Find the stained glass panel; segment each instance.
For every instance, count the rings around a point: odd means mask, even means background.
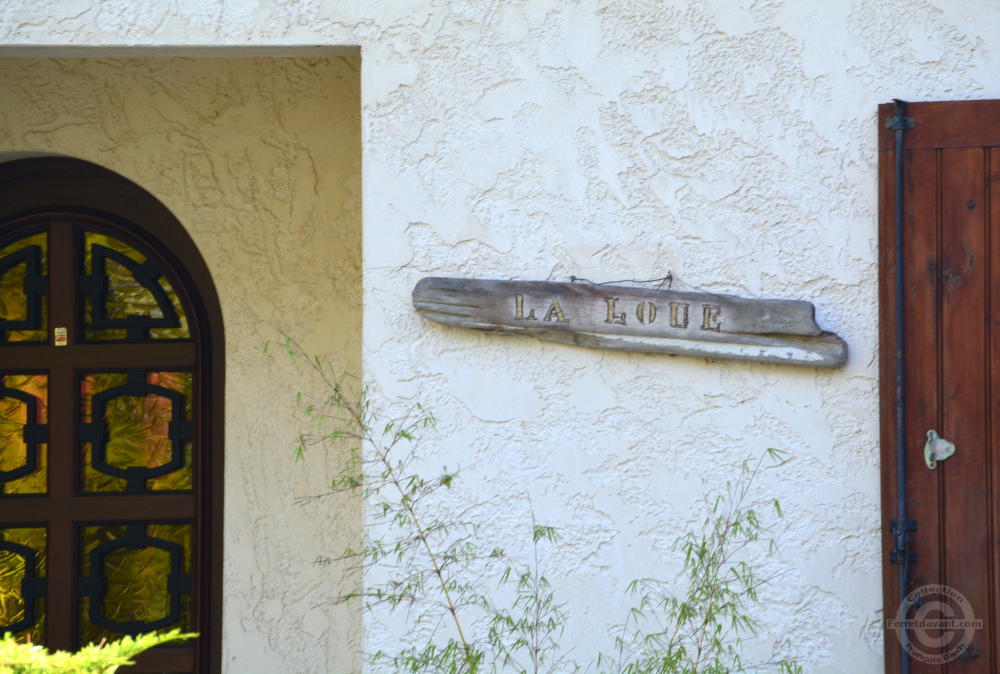
[[[190,337],[186,314],[174,288],[153,262],[128,245],[108,235],[88,231],[83,234],[83,253],[84,275],[81,280],[81,291],[83,295],[84,331],[86,340],[112,340],[181,339]]]
[[[0,342],[46,341],[48,337],[47,330],[47,298],[46,279],[48,262],[46,233],[38,233],[20,239],[0,249]]]
[[[0,494],[42,494],[47,492],[47,423],[48,377],[42,374],[8,375],[0,374]]]
[[[45,635],[45,617],[46,535],[46,529],[41,527],[27,528],[0,528],[0,635],[12,628],[19,642],[29,640],[33,643],[43,643]]]
[[[173,523],[96,526],[81,527],[80,560],[81,570],[79,611],[80,645],[107,639],[117,639],[124,635],[178,628],[189,632],[191,628],[190,589],[192,528],[190,524]]]
[[[128,373],[97,373],[84,375],[81,382],[81,435],[82,487],[85,492],[133,492],[192,489],[192,372],[132,372]]]

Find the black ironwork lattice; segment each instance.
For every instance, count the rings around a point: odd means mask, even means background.
[[[26,421],[22,431],[22,437],[26,447],[25,463],[20,467],[5,471],[0,469],[0,482],[11,481],[33,473],[38,467],[38,444],[48,443],[48,425],[37,423],[37,409],[39,401],[36,397],[26,392],[5,387],[0,384],[0,399],[9,398],[21,401],[26,407]]]
[[[22,263],[26,265],[26,272],[23,282],[23,293],[26,299],[26,317],[22,320],[13,320],[0,318],[0,340],[4,339],[6,331],[23,330],[42,330],[41,296],[48,294],[48,277],[41,275],[41,264],[42,248],[38,245],[30,245],[0,258],[0,277]]]
[[[179,328],[181,324],[170,298],[157,280],[164,274],[151,259],[139,263],[122,253],[98,244],[92,244],[90,248],[91,254],[91,273],[80,277],[79,284],[79,293],[91,298],[91,314],[89,328],[101,330],[126,330],[127,340],[138,341],[147,339],[151,328]],[[163,316],[129,315],[123,318],[107,318],[107,302],[109,288],[106,264],[109,259],[129,271],[136,282],[151,293]]]
[[[147,383],[145,371],[128,372],[126,384],[110,388],[94,394],[91,400],[91,422],[80,424],[80,441],[91,443],[91,466],[99,472],[127,480],[126,492],[143,492],[146,488],[146,480],[170,473],[183,467],[183,441],[193,439],[193,423],[183,419],[184,397],[179,391]],[[110,430],[105,422],[106,411],[110,401],[117,397],[154,395],[168,399],[171,404],[171,419],[168,423],[168,437],[171,443],[171,460],[157,467],[134,466],[123,468],[110,465],[107,461],[107,446]]]
[[[36,575],[36,550],[26,546],[7,541],[0,541],[0,551],[6,551],[22,557],[25,561],[25,567],[24,576],[21,583],[21,597],[24,604],[24,613],[22,619],[9,625],[0,625],[0,635],[7,633],[14,633],[30,628],[35,622],[35,608],[36,600],[45,596],[46,592],[46,580]]]
[[[180,620],[180,595],[191,593],[191,575],[182,573],[183,548],[179,544],[146,535],[144,524],[127,524],[125,537],[98,544],[90,553],[90,574],[78,579],[77,589],[78,595],[90,597],[88,618],[91,623],[104,629],[132,636],[167,627]],[[103,573],[106,555],[119,549],[139,550],[152,547],[166,551],[170,557],[170,572],[167,578],[167,592],[170,596],[170,609],[168,615],[154,621],[116,621],[103,614],[104,601],[107,594],[107,576]]]

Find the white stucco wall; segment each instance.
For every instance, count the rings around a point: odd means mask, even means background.
[[[762,494],[781,498],[787,517],[776,527],[782,551],[766,565],[781,578],[762,592],[764,630],[752,646],[761,654],[796,654],[812,672],[877,672],[882,665],[877,366],[875,106],[894,97],[916,100],[1000,97],[1000,13],[986,0],[773,2],[705,0],[601,3],[590,0],[353,2],[329,0],[6,1],[0,9],[0,38],[6,54],[57,54],[72,46],[96,54],[193,53],[189,47],[275,48],[282,52],[349,45],[361,46],[364,276],[363,368],[379,396],[391,401],[422,401],[442,420],[430,459],[468,467],[458,494],[479,505],[467,512],[510,549],[527,525],[527,494],[541,518],[561,528],[565,542],[550,561],[549,575],[573,616],[563,641],[584,664],[628,605],[622,591],[632,578],[669,575],[677,568],[670,542],[701,519],[701,496],[717,491],[743,458],[773,445],[794,455],[791,464],[762,476]],[[837,371],[609,353],[460,331],[428,323],[412,312],[409,291],[425,275],[565,280],[573,273],[596,280],[658,277],[669,271],[688,286],[749,296],[803,299],[816,303],[819,324],[847,339],[851,358]],[[231,672],[275,671],[273,663],[337,647],[326,634],[309,641],[295,638],[300,625],[273,620],[266,644],[256,638],[270,618],[235,620],[227,607],[227,658],[245,649],[261,653],[258,666],[229,667]],[[367,650],[393,646],[393,624],[367,619]],[[289,490],[275,489],[249,495],[286,508]],[[233,538],[226,562],[254,553]],[[279,553],[313,557],[313,540]]]

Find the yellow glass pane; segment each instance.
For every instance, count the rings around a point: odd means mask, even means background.
[[[81,443],[83,472],[82,476],[84,492],[93,492],[124,491],[126,487],[126,480],[99,472],[92,467],[91,443]],[[127,375],[123,373],[101,373],[84,376],[81,384],[82,422],[87,423],[91,421],[92,398],[94,394],[114,387],[126,384]]]
[[[121,469],[137,467],[154,468],[170,463],[173,458],[173,445],[167,433],[175,411],[170,400],[162,395],[149,394],[141,396],[127,395],[114,397],[106,404],[104,417],[106,430],[105,459],[108,465]],[[92,443],[86,442],[81,444],[83,490],[89,492],[106,492],[125,491],[128,483],[124,478],[106,474],[93,466]],[[184,402],[182,412],[184,421],[192,420],[192,372],[154,372],[145,374],[146,383],[180,393]],[[92,399],[97,393],[124,385],[127,381],[126,373],[98,373],[84,376],[81,383],[82,403],[82,423],[92,422]],[[190,490],[192,486],[192,442],[185,440],[182,444],[183,457],[180,469],[146,480],[146,488],[152,490]]]
[[[26,320],[28,313],[28,298],[24,292],[24,280],[27,273],[27,263],[21,262],[0,275],[0,320],[21,321]],[[47,233],[38,233],[18,240],[0,249],[0,260],[11,254],[30,246],[39,246],[42,251],[40,259],[40,275],[47,275]],[[5,333],[1,341],[13,342],[30,341],[47,341],[47,296],[43,295],[41,299],[40,316],[41,328],[37,330],[12,330]]]
[[[170,616],[172,598],[168,591],[168,578],[171,572],[171,554],[161,548],[150,546],[138,549],[120,548],[105,554],[100,575],[104,578],[106,593],[102,601],[101,616],[117,622],[140,621],[150,623]],[[157,524],[144,526],[145,534],[149,537],[178,544],[181,548],[181,574],[191,574],[190,556],[192,529],[191,524]],[[80,565],[83,576],[91,576],[91,551],[103,543],[120,539],[126,536],[126,526],[94,526],[82,528]],[[82,596],[79,603],[80,645],[106,640],[121,638],[122,634],[94,624],[90,620],[90,596]],[[156,631],[164,632],[177,627],[188,632],[191,628],[190,594],[182,593],[179,598],[178,620]]]
[[[154,491],[183,491],[193,489],[192,476],[192,458],[193,442],[184,440],[183,445],[183,468],[161,476],[147,480],[147,488]]]
[[[0,471],[10,471],[23,467],[28,459],[29,445],[24,441],[23,432],[28,419],[28,408],[26,403],[15,398],[5,396],[0,398]],[[42,494],[47,492],[47,444],[41,442],[37,447],[36,469],[28,474],[5,482],[0,480],[0,493],[9,494]],[[0,375],[0,387],[21,391],[34,397],[37,401],[35,411],[37,424],[47,424],[47,376],[38,374],[32,375]]]
[[[21,591],[26,569],[25,557],[6,550],[0,550],[0,626],[13,625],[25,619],[26,604]],[[46,528],[12,528],[0,529],[0,540],[27,547],[35,551],[35,578],[44,578],[46,574]],[[34,619],[30,627],[15,634],[17,640],[23,642],[30,639],[31,643],[44,643],[45,609],[45,597],[37,597],[34,603]]]
[[[107,275],[108,292],[105,309],[105,319],[123,319],[129,316],[144,316],[155,319],[163,317],[163,311],[150,290],[139,283],[128,269],[112,260],[107,260],[104,271]],[[140,264],[146,261],[146,257],[130,246],[110,236],[94,232],[84,232],[84,274],[92,274],[92,248],[95,244],[109,248]],[[179,327],[167,328],[150,328],[149,339],[181,339],[190,337],[186,315],[176,292],[166,277],[161,276],[157,282],[164,291],[172,305],[180,323]],[[87,340],[123,340],[128,337],[125,329],[95,329],[91,327],[94,309],[90,295],[84,298],[84,315],[85,335]]]

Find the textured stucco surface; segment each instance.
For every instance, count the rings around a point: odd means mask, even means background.
[[[121,173],[158,197],[188,229],[211,270],[221,302],[226,335],[226,428],[224,633],[229,672],[348,671],[354,667],[360,618],[342,607],[316,606],[328,583],[328,574],[311,564],[320,545],[349,545],[358,531],[360,511],[356,504],[338,503],[329,508],[295,508],[294,497],[321,491],[329,481],[323,456],[310,457],[309,466],[294,462],[290,445],[301,429],[295,418],[295,393],[309,388],[311,381],[278,357],[263,357],[264,340],[280,338],[279,329],[299,338],[308,349],[330,353],[340,366],[359,369],[361,352],[360,128],[358,57],[328,59],[0,59],[0,152],[47,152],[83,158]]]
[[[528,522],[527,494],[543,519],[561,528],[564,542],[549,562],[550,577],[573,616],[564,641],[585,664],[628,605],[622,593],[632,577],[672,577],[679,562],[670,542],[701,519],[703,494],[716,492],[742,459],[773,445],[794,455],[790,465],[763,474],[760,494],[781,498],[787,515],[776,527],[782,550],[766,566],[781,578],[762,592],[762,633],[750,644],[757,655],[796,654],[813,673],[881,671],[876,263],[876,104],[897,97],[914,100],[1000,98],[1000,16],[991,2],[865,0],[820,2],[712,0],[599,2],[592,0],[347,2],[334,0],[6,1],[0,11],[0,41],[13,47],[147,49],[152,53],[183,53],[184,45],[247,48],[360,45],[364,239],[363,365],[378,395],[392,401],[423,401],[443,420],[430,459],[468,467],[459,494],[496,541],[515,551]],[[562,280],[574,274],[598,280],[660,277],[669,270],[687,286],[752,296],[813,300],[821,326],[839,333],[851,346],[848,365],[837,371],[608,353],[447,329],[421,320],[410,308],[409,290],[424,274]],[[259,524],[254,517],[320,518],[320,514],[287,511],[291,468],[270,481],[232,480],[235,507],[253,504],[249,514],[233,513],[227,602],[227,658],[248,648],[262,659],[228,671],[276,672],[316,665],[338,648],[336,628],[302,635],[303,603],[287,607],[274,597],[299,593],[295,575],[266,577],[282,585],[269,595],[251,590],[262,567],[301,564],[327,536],[325,528],[300,538]],[[368,650],[393,646],[400,624],[372,616],[364,623]],[[261,317],[292,332],[303,320],[287,304]],[[226,320],[260,314],[258,297],[234,301]],[[91,142],[113,157],[116,143],[97,133]],[[282,300],[301,301],[306,288],[291,287]],[[235,274],[215,263],[221,287]],[[163,151],[175,152],[180,139],[162,138]],[[246,129],[246,142],[260,142],[257,129]],[[242,236],[235,217],[228,234]]]

